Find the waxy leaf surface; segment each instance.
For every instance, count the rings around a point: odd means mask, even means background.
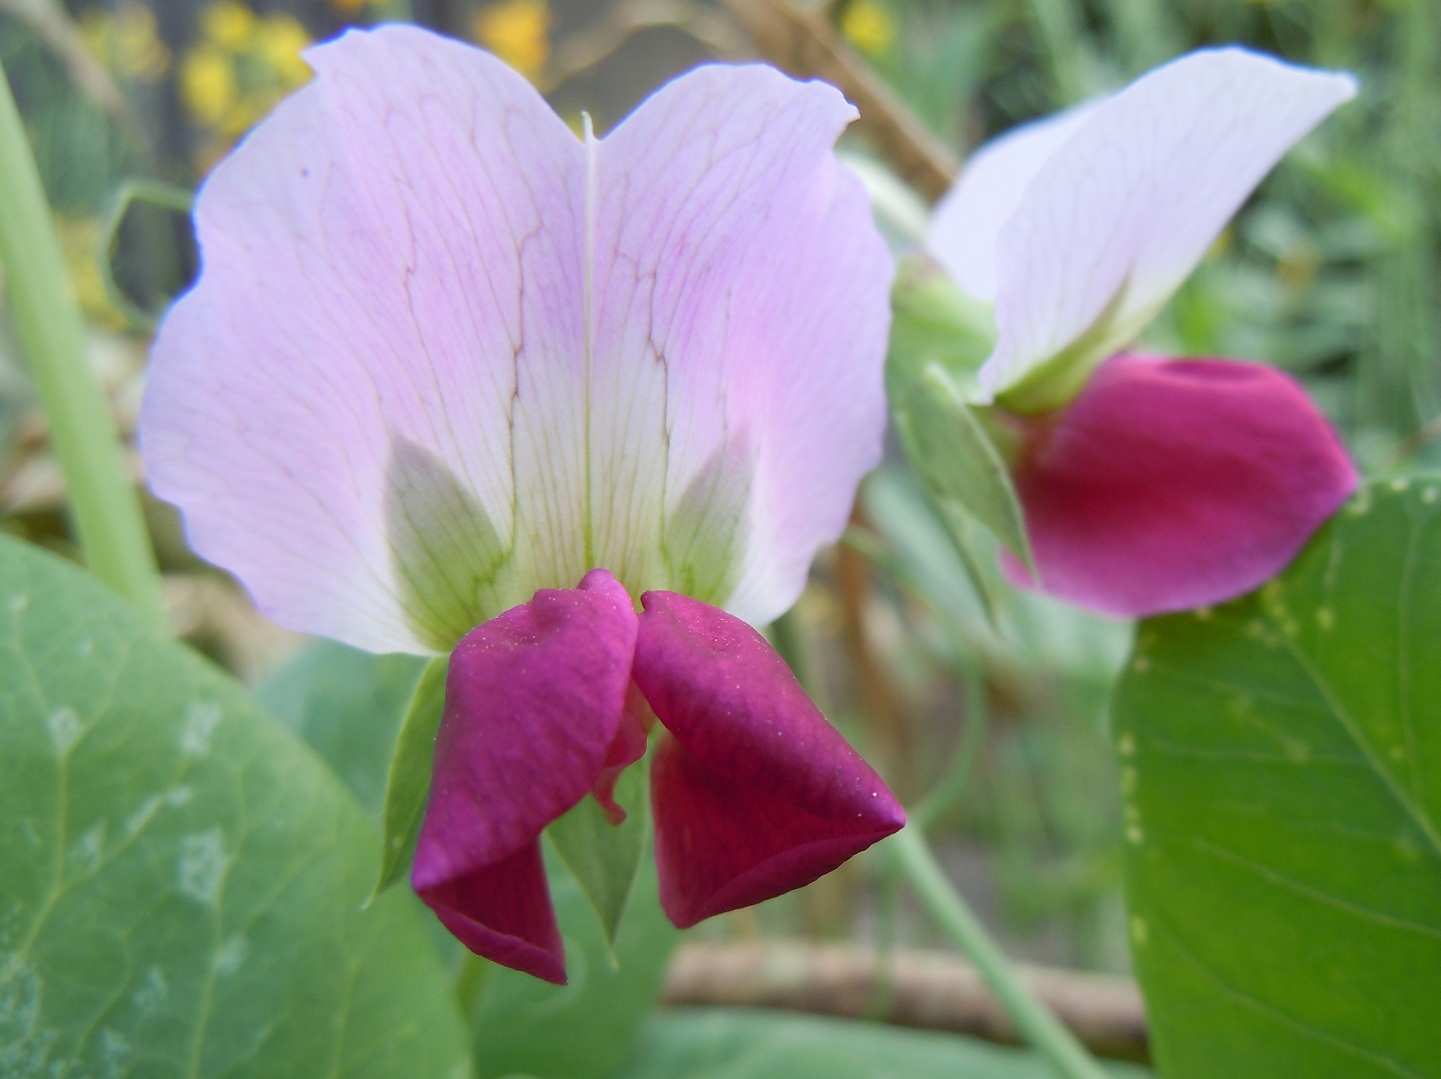
[[[419,691],[418,681],[428,662],[422,657],[400,654],[375,655],[326,639],[317,639],[255,686],[253,696],[264,709],[287,725],[327,762],[373,818],[379,814],[386,791],[386,762],[391,760],[409,703]],[[425,757],[425,782],[429,778],[430,756]]]
[[[97,582],[52,556],[0,539],[0,820],[0,1065],[4,1076],[143,1075],[150,1079],[201,1076],[463,1077],[468,1072],[463,1029],[414,900],[398,891],[364,913],[359,909],[373,880],[376,838],[360,807],[323,763],[282,726],[260,712],[235,683],[143,622]]]
[[[1169,1078],[1326,1076],[1330,1079],[1441,1076],[1441,539],[1441,476],[1368,487],[1318,535],[1287,572],[1252,595],[1212,611],[1167,616],[1141,624],[1134,659],[1116,694],[1115,731],[1126,793],[1127,869],[1133,950],[1151,1021],[1158,1067]]]

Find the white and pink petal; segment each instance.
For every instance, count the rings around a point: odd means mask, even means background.
[[[702,69],[664,88],[606,140],[577,139],[522,79],[489,55],[411,27],[386,27],[311,50],[318,78],[277,109],[208,180],[197,207],[204,271],[160,330],[139,432],[154,489],[181,507],[195,549],[238,576],[266,612],[286,625],[378,651],[445,651],[471,627],[544,587],[565,587],[596,566],[611,568],[633,591],[664,586],[695,593],[761,622],[777,615],[798,595],[815,548],[840,534],[859,476],[878,459],[884,414],[881,384],[891,265],[858,182],[836,162],[831,144],[854,113],[835,90],[755,67]]]
[[[983,397],[1029,412],[1058,407],[1074,396],[1096,365],[1130,342],[1186,277],[1256,185],[1287,151],[1335,108],[1355,95],[1351,76],[1294,66],[1235,47],[1194,52],[1149,73],[1115,95],[1025,133],[978,160],[985,174],[970,182],[964,176],[931,242],[939,261],[960,269],[963,287],[992,290],[999,339],[978,377]]]

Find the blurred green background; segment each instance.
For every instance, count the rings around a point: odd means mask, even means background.
[[[1167,353],[1263,359],[1295,373],[1338,425],[1366,471],[1383,474],[1441,461],[1429,437],[1441,429],[1441,138],[1441,4],[1427,0],[855,0],[809,8],[958,155],[1013,125],[1116,87],[1157,64],[1200,45],[1239,42],[1303,63],[1355,71],[1363,91],[1277,168],[1149,333],[1146,342]],[[774,636],[829,715],[866,750],[907,801],[930,793],[938,846],[949,869],[1016,956],[1087,969],[1124,972],[1128,965],[1120,890],[1121,825],[1117,779],[1105,735],[1105,698],[1129,642],[1129,625],[1093,618],[995,583],[1002,610],[988,619],[940,523],[898,453],[867,481],[848,541],[819,561],[812,585]],[[659,0],[601,3],[530,0],[347,0],[250,6],[240,0],[133,0],[63,7],[55,0],[0,0],[0,57],[24,112],[92,336],[93,354],[123,429],[131,430],[153,318],[196,267],[187,221],[177,209],[219,155],[309,75],[299,50],[346,27],[405,17],[488,46],[536,81],[568,119],[586,107],[604,130],[663,79],[706,58],[753,56],[754,46],[725,5]],[[862,860],[799,894],[707,924],[709,935],[852,937],[935,946],[924,923],[897,900],[880,862]],[[153,503],[149,515],[166,571],[172,614],[189,639],[247,678],[260,678],[298,644],[255,619],[234,587],[187,553],[175,518]],[[5,314],[0,309],[0,528],[67,551],[59,479]],[[888,164],[857,135],[852,152]]]

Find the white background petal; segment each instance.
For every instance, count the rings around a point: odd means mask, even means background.
[[[1297,68],[1239,48],[1192,53],[1151,73],[1089,111],[1031,179],[1015,209],[996,204],[1005,221],[997,236],[996,316],[999,334],[995,351],[979,375],[984,390],[999,394],[1092,329],[1103,314],[1115,332],[1098,343],[1094,362],[1127,341],[1176,289],[1259,181],[1294,143],[1356,91],[1350,76]]]
[[[994,303],[997,290],[997,245],[999,233],[1019,205],[1028,184],[1095,106],[1086,104],[1049,118],[1020,126],[979,148],[967,162],[961,176],[935,208],[925,246],[965,293],[977,299]]]

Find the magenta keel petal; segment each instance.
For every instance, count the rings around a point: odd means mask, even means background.
[[[419,838],[412,878],[417,893],[468,947],[494,960],[554,981],[564,981],[563,958],[536,845],[541,830],[592,790],[604,770],[621,725],[637,631],[637,617],[626,591],[606,571],[594,571],[576,589],[540,591],[531,602],[512,609],[465,635],[452,654],[428,806]]]
[[[1067,409],[1032,420],[1027,446],[1015,473],[1042,589],[1079,605],[1114,615],[1141,616],[1220,602],[1250,590],[1279,571],[1354,489],[1358,475],[1337,436],[1294,379],[1274,369],[1256,364],[1211,360],[1165,360],[1126,354],[1106,362]],[[1023,567],[1007,556],[1006,571],[1018,584],[1030,583]]]
[[[419,893],[448,930],[471,951],[498,963],[557,984],[566,983],[563,946],[550,898],[538,839],[499,862],[462,875],[447,877]]]
[[[878,776],[822,716],[781,659],[749,625],[707,604],[671,593],[651,592],[644,595],[633,677],[670,736],[660,739],[651,772],[661,902],[671,920],[683,928],[720,912],[759,902],[811,882],[904,824],[903,809]]]

